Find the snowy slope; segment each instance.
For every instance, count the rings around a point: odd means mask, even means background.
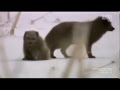
[[[19,78],[61,78],[64,70],[65,70],[65,68],[69,60],[70,59],[50,59],[52,60],[44,61],[38,61],[34,62],[30,61],[9,61],[7,65],[8,65],[8,70],[9,72],[6,76],[6,73],[7,72],[3,71],[7,69],[3,68],[2,69],[3,65],[0,65],[1,66],[0,70],[1,74],[0,74],[2,77]],[[111,64],[101,68],[97,68],[103,66],[110,63],[113,60],[111,59],[87,59],[84,61],[85,65],[85,74],[87,78],[117,78],[118,76],[118,67],[117,62],[113,64]],[[78,75],[77,71],[80,69],[78,69],[79,65],[78,63],[80,62],[76,61],[70,74],[69,77],[74,78],[78,78],[77,73]],[[0,64],[6,63],[2,61]],[[90,70],[89,71],[88,73],[87,70],[89,69],[92,69]]]

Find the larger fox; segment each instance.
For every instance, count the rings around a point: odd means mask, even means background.
[[[115,29],[112,25],[110,21],[107,18],[100,16],[91,21],[81,22],[63,22],[59,24],[52,28],[52,29],[48,34],[45,39],[46,42],[51,52],[51,57],[53,58],[57,58],[54,55],[54,51],[57,49],[61,49],[61,53],[65,56],[64,57],[68,58],[69,57],[66,52],[66,50],[71,44],[75,44],[73,38],[73,33],[77,31],[79,32],[78,35],[78,36],[80,36],[75,39],[81,40],[81,34],[82,36],[85,32],[83,34],[83,30],[82,28],[84,27],[80,28],[82,27],[80,26],[88,27],[89,34],[88,38],[88,42],[86,46],[87,53],[89,58],[94,58],[96,57],[92,55],[92,53],[91,49],[93,44],[97,41],[108,31],[113,31]],[[78,29],[74,29],[75,25],[79,25],[80,27]]]

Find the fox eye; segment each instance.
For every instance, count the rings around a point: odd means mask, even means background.
[[[32,40],[35,40],[35,38],[32,38]]]
[[[27,40],[31,40],[29,39],[31,38],[26,36],[25,39]]]

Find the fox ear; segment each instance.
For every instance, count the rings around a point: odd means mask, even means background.
[[[99,16],[97,19],[97,20],[106,22],[110,21],[105,17]]]
[[[96,19],[101,20],[104,18],[101,16],[100,16]]]
[[[102,17],[102,20],[106,20],[104,21],[109,20],[105,17]]]
[[[28,32],[26,31],[24,34],[24,38],[25,38]]]
[[[38,37],[39,37],[39,33],[37,31],[35,32]]]

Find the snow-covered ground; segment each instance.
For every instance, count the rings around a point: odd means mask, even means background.
[[[83,21],[92,20],[98,16],[105,16],[109,18],[112,22],[112,23],[115,28],[114,32],[109,32],[104,35],[93,47],[93,54],[98,58],[94,59],[88,59],[86,56],[85,62],[84,60],[87,69],[93,69],[88,73],[86,74],[88,78],[118,78],[119,76],[119,53],[120,49],[119,44],[119,33],[120,35],[119,26],[119,13],[115,12],[66,12],[52,12],[52,13],[45,16],[45,18],[41,19],[34,24],[32,25],[30,24],[31,20],[33,20],[49,12],[22,12],[19,22],[16,28],[15,35],[15,36],[0,37],[0,46],[4,46],[4,53],[0,48],[0,77],[7,77],[22,78],[20,77],[27,78],[61,78],[62,72],[64,71],[69,59],[65,59],[61,53],[60,54],[60,50],[56,50],[55,53],[57,59],[52,59],[45,61],[34,61],[36,62],[28,61],[22,61],[23,55],[23,36],[25,31],[30,30],[37,30],[42,37],[45,38],[45,37],[52,27],[59,23],[59,22],[56,21],[56,17],[60,19],[60,22],[65,21]],[[74,65],[75,65],[70,75],[71,78],[77,78],[77,73],[79,64],[80,63],[76,61]],[[11,12],[11,17],[14,17],[16,14],[16,12]],[[72,47],[72,46],[67,50],[68,54],[70,53],[69,51]],[[115,62],[114,64],[110,64],[109,63],[114,60]],[[3,59],[2,56],[5,54],[6,55]],[[8,61],[7,63],[4,59],[5,59],[9,60]],[[7,30],[8,29],[12,26],[11,25],[7,28]],[[103,66],[105,67],[101,68],[97,68],[100,67]],[[107,64],[108,64],[110,65],[104,66]],[[6,29],[6,28],[2,28],[2,29]],[[97,69],[97,71],[94,70]]]

